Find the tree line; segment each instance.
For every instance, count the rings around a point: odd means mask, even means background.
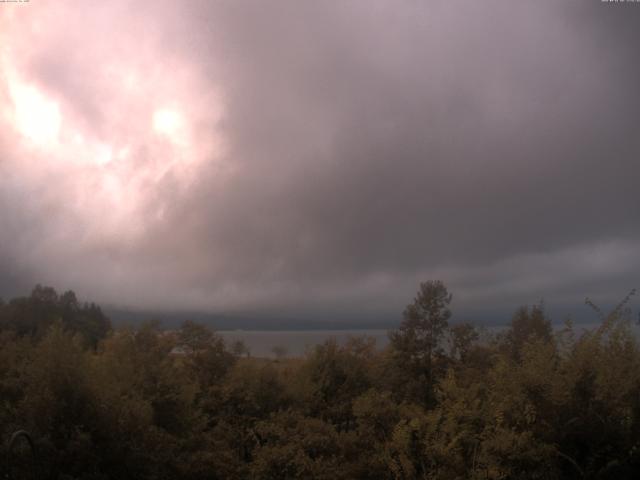
[[[151,321],[136,328],[114,328],[97,305],[78,302],[72,291],[59,295],[53,288],[37,286],[30,295],[0,304],[0,458],[22,457],[20,467],[0,466],[0,476],[93,480],[112,479],[530,479],[632,479],[640,473],[640,349],[633,331],[627,297],[608,315],[589,302],[600,319],[599,327],[580,333],[570,320],[555,330],[541,305],[518,308],[504,332],[482,338],[473,324],[454,324],[451,320],[452,296],[441,281],[422,282],[413,302],[408,305],[398,328],[389,332],[390,344],[381,350],[370,337],[352,338],[343,345],[329,339],[300,358],[275,359],[251,358],[241,345],[226,345],[222,338],[204,325],[186,321],[178,330],[167,332]],[[21,429],[30,433],[37,456],[33,457],[26,448],[9,451],[11,434]]]

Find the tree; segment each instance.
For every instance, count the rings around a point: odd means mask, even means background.
[[[182,346],[189,350],[189,353],[197,352],[208,348],[218,340],[213,331],[206,326],[190,320],[186,320],[182,324],[178,332],[178,339]]]
[[[519,360],[524,345],[533,340],[540,340],[545,343],[551,342],[553,338],[553,332],[550,320],[546,317],[542,303],[530,308],[526,306],[521,307],[517,310],[512,318],[511,324],[505,338],[507,347],[514,359]]]
[[[472,346],[478,340],[479,335],[474,326],[469,323],[462,323],[452,326],[450,333],[450,344],[451,356],[455,358],[458,357],[463,362],[465,362]]]
[[[32,291],[31,298],[35,303],[47,305],[55,305],[58,301],[59,298],[57,293],[54,288],[48,286],[44,286],[37,284]]]
[[[296,412],[281,412],[258,424],[256,428],[256,435],[259,440],[259,446],[255,449],[253,461],[251,465],[251,478],[258,478],[267,480],[296,479],[337,479],[344,478],[341,474],[344,462],[340,456],[339,443],[339,435],[333,426],[317,418],[310,418]]]
[[[431,399],[434,380],[434,362],[437,357],[442,355],[441,341],[448,328],[448,321],[451,316],[451,312],[449,308],[452,298],[445,285],[440,281],[429,281],[421,283],[413,302],[407,306],[403,314],[404,318],[399,330],[390,333],[390,341],[393,354],[401,369],[408,369],[414,378],[419,378],[424,384],[420,387],[425,400]]]
[[[300,383],[306,384],[304,402],[312,413],[330,422],[340,431],[350,430],[354,425],[354,418],[352,412],[352,401],[369,389],[371,385],[368,363],[371,357],[371,353],[366,346],[366,340],[350,340],[346,346],[340,346],[334,337],[316,346],[300,371],[305,381]]]
[[[188,320],[183,323],[178,332],[178,340],[186,352],[185,363],[202,388],[206,390],[218,382],[229,370],[233,365],[236,359],[234,355],[226,350],[223,338],[218,335],[206,326]]]

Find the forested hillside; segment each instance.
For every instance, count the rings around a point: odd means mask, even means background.
[[[344,346],[328,340],[303,358],[277,359],[252,358],[238,345],[230,346],[207,327],[189,321],[172,333],[151,322],[136,329],[113,329],[97,305],[79,303],[72,291],[59,296],[52,288],[36,287],[31,296],[0,303],[0,411],[1,459],[7,458],[10,434],[23,428],[34,440],[37,459],[19,445],[10,456],[14,467],[0,466],[15,478],[118,479],[550,479],[638,479],[640,468],[640,347],[631,330],[631,316],[624,301],[608,315],[592,305],[602,324],[596,329],[580,335],[570,322],[554,330],[541,305],[517,309],[507,330],[501,335],[481,339],[473,325],[453,322],[451,296],[442,282],[425,282],[396,330],[390,332],[390,346],[380,351],[368,338],[353,338]]]

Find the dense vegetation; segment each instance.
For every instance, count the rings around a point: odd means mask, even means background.
[[[329,340],[301,359],[261,359],[249,357],[240,345],[226,346],[220,337],[203,326],[188,321],[176,332],[164,332],[151,322],[136,329],[113,329],[97,305],[80,305],[72,292],[59,295],[51,288],[36,287],[31,296],[0,303],[0,432],[4,459],[10,433],[23,428],[32,433],[39,457],[37,478],[116,479],[356,479],[640,478],[640,350],[623,303],[607,316],[594,307],[602,321],[600,327],[579,336],[569,321],[555,332],[541,306],[519,308],[503,335],[481,339],[473,325],[450,325],[450,294],[441,282],[423,282],[398,329],[390,333],[390,346],[381,352],[368,338],[354,338],[344,346]]]

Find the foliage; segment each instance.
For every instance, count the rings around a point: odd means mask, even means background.
[[[390,346],[379,350],[371,338],[353,338],[344,344],[331,339],[316,347],[303,358],[254,359],[243,345],[226,345],[222,338],[206,326],[186,321],[177,331],[164,331],[154,322],[113,330],[98,306],[79,303],[72,291],[59,295],[51,288],[37,286],[31,295],[0,303],[0,458],[6,458],[9,434],[23,428],[32,433],[40,459],[40,478],[81,479],[373,479],[632,479],[640,474],[640,348],[631,323],[628,296],[608,315],[588,300],[601,322],[597,328],[580,334],[570,320],[555,333],[542,305],[518,308],[505,332],[483,341],[473,324],[449,325],[451,296],[442,282],[424,282],[406,311],[398,330],[390,332]]]
[[[407,395],[418,401],[428,404],[433,401],[433,390],[438,373],[443,373],[437,369],[442,366],[442,362],[438,362],[443,356],[442,340],[448,328],[448,321],[451,316],[449,305],[453,299],[442,282],[438,281],[421,282],[420,288],[413,302],[407,306],[404,312],[404,319],[398,330],[390,334],[392,360],[395,368],[399,371],[405,370],[407,378],[403,378],[403,382]]]

